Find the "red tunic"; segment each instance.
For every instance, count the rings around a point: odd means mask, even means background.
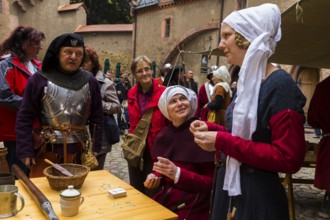
[[[330,90],[330,76],[317,85],[313,96],[310,103],[308,113],[308,123],[314,128],[320,128],[326,135],[321,140],[319,144],[319,151],[317,157],[314,186],[320,189],[325,189],[329,194],[330,190],[330,139],[329,135],[330,131],[330,100],[329,96]]]
[[[304,148],[305,145],[304,140],[304,131],[303,129],[304,117],[300,114],[293,110],[287,109],[278,113],[271,118],[269,122],[269,128],[272,132],[272,143],[256,142],[257,141],[246,140],[236,136],[232,136],[229,132],[218,132],[215,145],[217,149],[225,154],[235,158],[241,162],[260,169],[274,172],[291,173],[297,172],[300,168],[304,158],[305,153]],[[207,123],[210,130],[221,130],[225,131],[224,127],[211,123]]]
[[[205,104],[207,104],[210,100],[208,93],[207,95],[206,85],[207,87],[209,82],[206,83],[202,84],[198,93],[198,105],[197,110],[195,116],[197,118],[204,121],[207,121],[207,115],[209,111],[209,109],[208,108],[204,108]]]
[[[155,78],[155,79],[159,85],[163,85],[163,79],[160,77],[159,77]]]

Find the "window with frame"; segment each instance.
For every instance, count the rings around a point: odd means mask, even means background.
[[[165,25],[164,38],[170,38],[171,30],[171,18],[166,18],[165,21]]]

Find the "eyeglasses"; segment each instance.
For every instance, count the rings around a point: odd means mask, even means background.
[[[151,69],[150,67],[145,67],[145,68],[137,70],[135,73],[138,74],[143,74],[144,72],[148,73]]]

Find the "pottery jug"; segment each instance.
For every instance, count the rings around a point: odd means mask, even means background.
[[[80,191],[76,189],[71,185],[67,189],[60,192],[60,200],[61,212],[63,216],[74,216],[78,214],[79,209],[80,205],[84,202],[84,197],[82,197]]]
[[[15,178],[14,174],[7,172],[3,173],[0,173],[0,185],[15,185]]]
[[[8,152],[7,148],[3,147],[5,148],[1,148],[0,146],[0,172],[9,172],[9,168],[6,158],[6,156]]]

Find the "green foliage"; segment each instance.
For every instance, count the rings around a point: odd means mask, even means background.
[[[70,0],[71,4],[75,3],[79,3],[83,2],[86,6],[88,10],[87,19],[87,24],[128,24],[132,23],[132,19],[130,15],[130,0]]]

